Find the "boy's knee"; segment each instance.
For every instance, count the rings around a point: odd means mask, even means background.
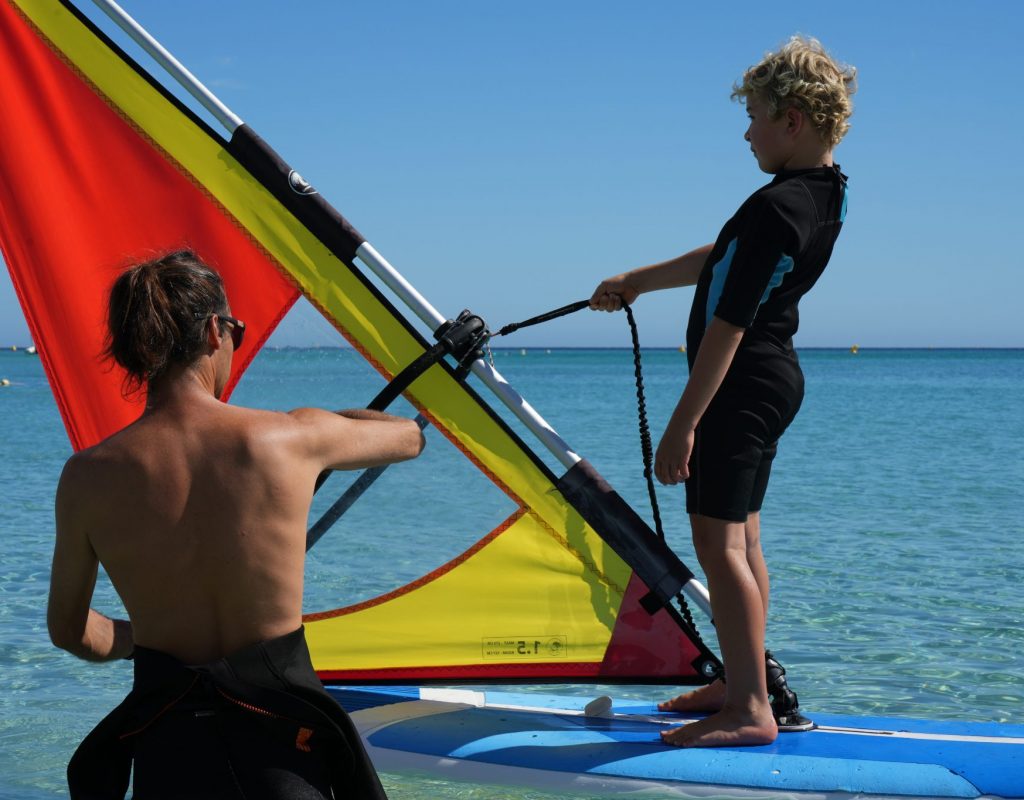
[[[744,523],[724,520],[696,515],[691,515],[691,525],[695,552],[702,565],[725,558],[732,551],[745,553],[747,549],[745,527]]]

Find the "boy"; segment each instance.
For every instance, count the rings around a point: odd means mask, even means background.
[[[761,170],[776,177],[748,198],[720,233],[717,241],[666,262],[633,270],[602,281],[590,298],[591,309],[613,311],[648,291],[697,285],[686,334],[690,377],[662,437],[655,456],[655,476],[665,485],[684,482],[696,554],[707,578],[726,678],[659,705],[662,711],[716,711],[703,720],[661,734],[666,743],[691,747],[768,744],[779,732],[766,691],[764,640],[770,581],[761,550],[759,514],[778,440],[797,412],[803,396],[803,378],[791,339],[798,327],[798,302],[824,271],[846,212],[846,178],[833,161],[833,149],[847,132],[856,71],[833,60],[816,40],[797,36],[747,71],[731,95],[744,101],[751,122],[745,134]]]

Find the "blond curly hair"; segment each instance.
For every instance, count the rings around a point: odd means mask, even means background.
[[[776,118],[787,108],[794,107],[804,112],[824,142],[832,146],[838,144],[850,128],[848,120],[853,110],[851,96],[856,90],[856,68],[833,60],[817,39],[795,35],[777,51],[766,54],[762,61],[745,72],[741,82],[734,85],[731,98],[745,100],[754,94],[765,104],[772,118]]]

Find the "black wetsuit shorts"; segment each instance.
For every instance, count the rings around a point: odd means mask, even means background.
[[[798,412],[803,398],[804,380],[795,354],[778,353],[768,358],[753,355],[749,366],[746,358],[738,357],[696,428],[694,447],[689,464],[690,476],[686,483],[686,505],[688,513],[736,522],[745,522],[749,514],[760,511],[766,491],[779,439]]]

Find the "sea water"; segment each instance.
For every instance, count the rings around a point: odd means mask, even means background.
[[[804,350],[801,355],[808,387],[803,409],[781,445],[762,517],[764,548],[773,580],[769,645],[785,665],[805,711],[1024,723],[1024,350]],[[0,367],[0,446],[0,797],[33,800],[66,796],[64,770],[79,739],[124,695],[131,681],[130,664],[88,664],[54,649],[47,639],[45,613],[53,539],[53,493],[70,448],[38,357],[2,350]],[[458,554],[508,516],[513,504],[434,431],[427,429],[428,446],[421,459],[390,468],[309,555],[305,607],[317,611],[363,600],[421,576]],[[495,351],[495,365],[572,447],[587,458],[644,517],[651,520],[638,439],[632,357],[627,350],[532,349]],[[232,402],[269,408],[365,406],[382,381],[351,349],[269,350],[258,357],[235,393]],[[514,788],[453,783],[422,775],[383,774],[391,798],[549,799],[555,796]],[[685,380],[685,355],[672,349],[644,352],[647,402],[655,444]],[[681,488],[657,489],[668,541],[699,575],[688,536]],[[533,687],[537,690],[658,700],[672,692],[670,687]],[[102,573],[93,605],[111,616],[124,615],[115,595]],[[313,506],[316,515],[342,493],[351,475],[334,476]],[[706,639],[714,643],[713,631],[697,617]],[[394,410],[411,415],[415,412],[401,400]]]

